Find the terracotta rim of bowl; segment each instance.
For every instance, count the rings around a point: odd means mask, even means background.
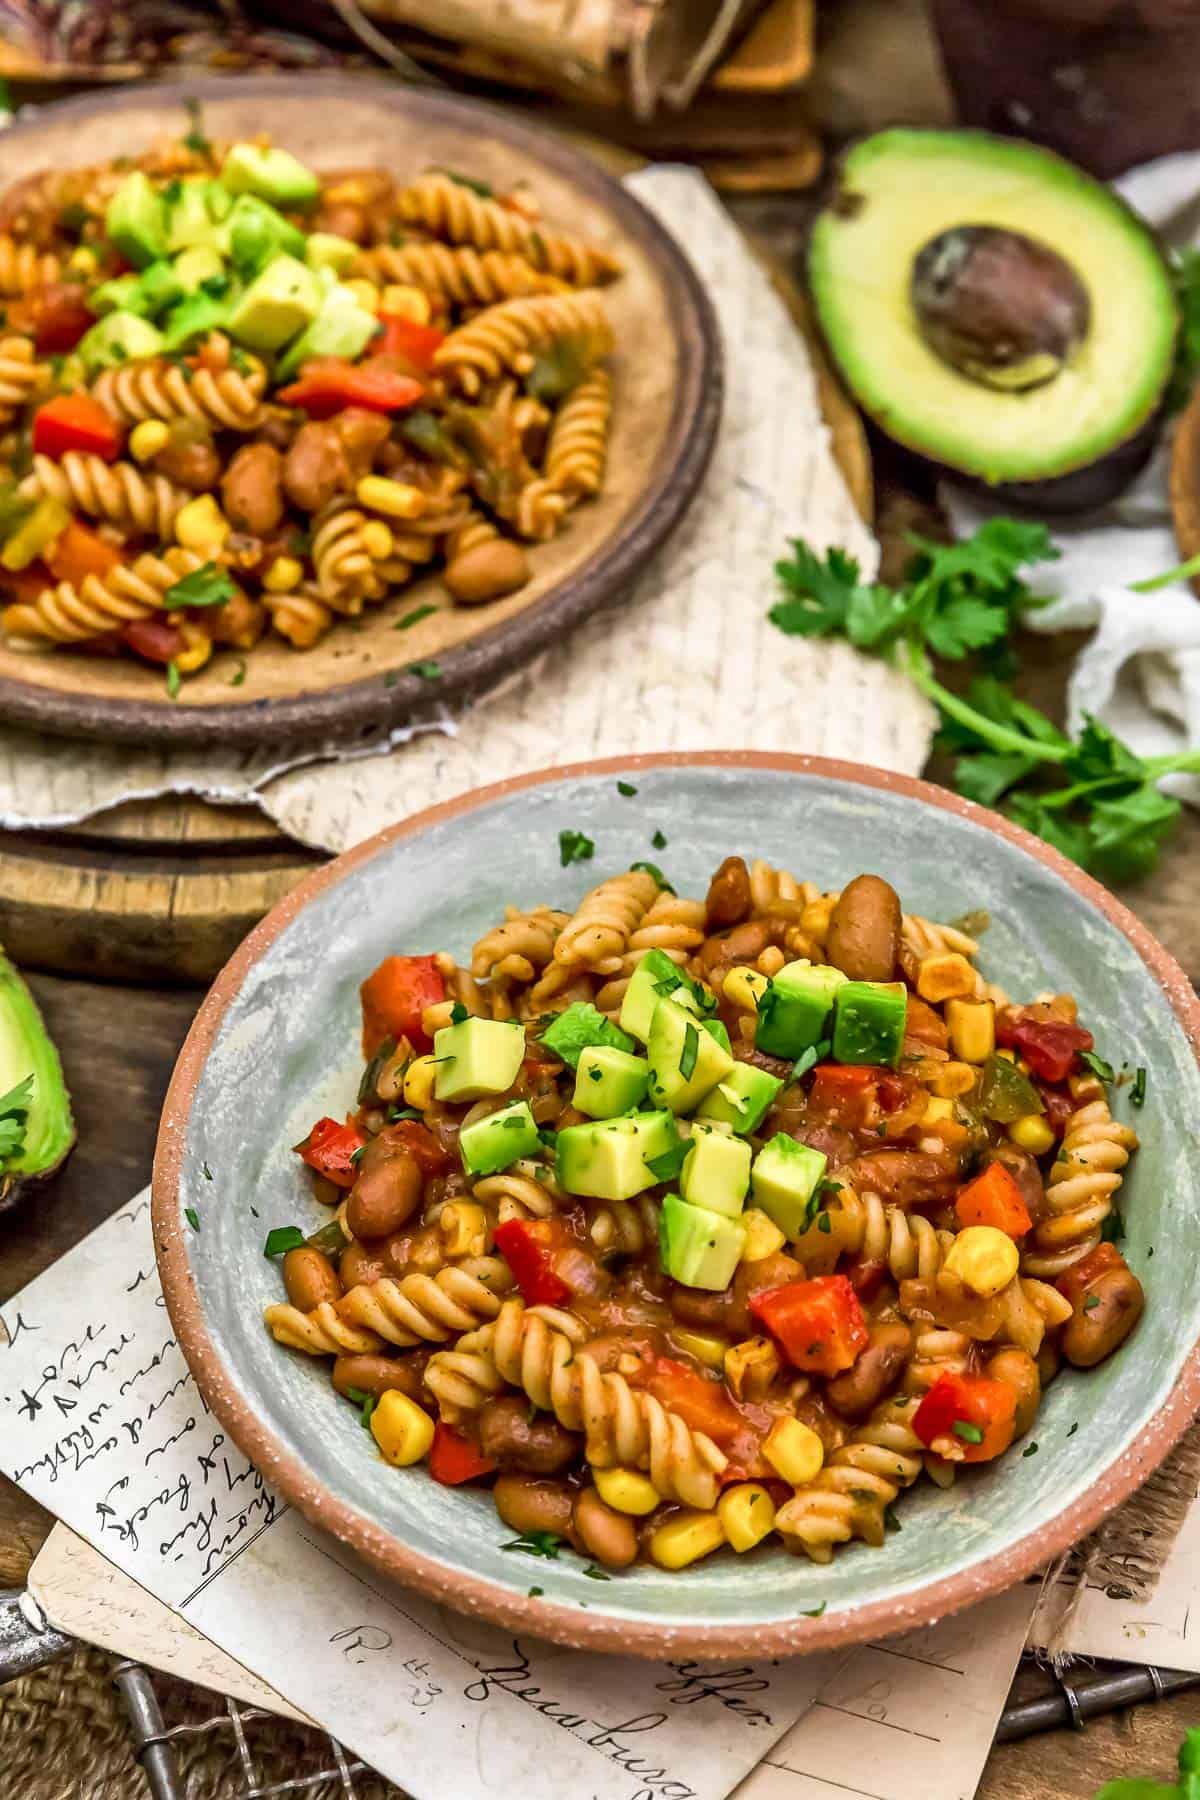
[[[1060,876],[1127,938],[1158,983],[1200,1062],[1200,1003],[1182,969],[1127,908],[1055,850],[1007,820],[936,786],[881,769],[824,758],[733,750],[607,758],[543,770],[481,788],[380,832],[306,878],[252,932],[222,971],[197,1015],[179,1057],[166,1098],[154,1159],[152,1216],[159,1268],[172,1326],[203,1396],[239,1447],[300,1512],[387,1575],[458,1611],[565,1645],[648,1657],[737,1655],[776,1656],[821,1650],[924,1626],[1009,1588],[1079,1541],[1150,1476],[1200,1409],[1200,1342],[1192,1346],[1173,1391],[1126,1452],[1100,1473],[1086,1492],[1043,1527],[1025,1534],[998,1555],[911,1592],[814,1618],[802,1617],[755,1626],[637,1621],[514,1593],[488,1580],[453,1570],[411,1549],[325,1487],[246,1404],[208,1333],[190,1265],[179,1193],[182,1156],[196,1083],[227,1010],[254,965],[308,902],[387,846],[514,793],[566,779],[673,767],[771,771],[823,778],[903,795],[988,829]]]

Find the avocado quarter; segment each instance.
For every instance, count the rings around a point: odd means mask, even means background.
[[[1148,455],[1173,365],[1179,318],[1170,272],[1150,229],[1112,191],[1056,155],[1031,144],[976,131],[925,131],[894,128],[853,146],[841,164],[835,194],[814,223],[807,260],[813,300],[829,350],[858,402],[888,436],[954,472],[1050,510],[1099,502],[1123,487]],[[964,268],[977,279],[956,292],[952,283]],[[980,274],[1007,285],[981,294]]]

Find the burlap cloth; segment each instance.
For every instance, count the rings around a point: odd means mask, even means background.
[[[81,1645],[72,1656],[0,1687],[0,1792],[5,1800],[149,1800],[150,1788],[134,1757],[133,1740],[124,1704],[111,1679],[114,1657]],[[257,1717],[244,1726],[258,1789],[330,1769],[333,1760],[329,1740],[322,1734],[286,1719]],[[181,1792],[190,1800],[235,1800],[251,1789],[233,1729],[224,1726],[174,1739]],[[166,1727],[197,1726],[225,1711],[221,1697],[163,1675],[153,1676]],[[405,1800],[400,1789],[374,1775],[354,1775],[356,1800]],[[345,1787],[336,1776],[304,1792],[305,1800],[345,1800]]]

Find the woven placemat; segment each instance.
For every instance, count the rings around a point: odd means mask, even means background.
[[[149,1800],[149,1786],[134,1758],[128,1716],[112,1681],[113,1657],[82,1645],[70,1657],[0,1687],[0,1785],[7,1800]],[[197,1729],[173,1739],[182,1790],[189,1800],[228,1800],[249,1791],[245,1768],[234,1731],[222,1728],[200,1729],[223,1708],[219,1696],[163,1675],[155,1675],[155,1689],[168,1730],[183,1726]],[[300,1780],[330,1766],[330,1741],[322,1734],[289,1720],[259,1717],[246,1729],[258,1787]],[[405,1800],[400,1789],[376,1776],[361,1774],[354,1777],[357,1800]],[[344,1800],[345,1789],[338,1779],[305,1790],[305,1800]]]

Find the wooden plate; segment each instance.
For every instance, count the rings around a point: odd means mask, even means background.
[[[1172,449],[1169,479],[1169,496],[1175,535],[1183,561],[1188,561],[1200,552],[1200,385],[1177,421]],[[1200,576],[1195,576],[1191,583],[1194,591],[1200,596]]]
[[[0,716],[60,734],[144,743],[237,745],[375,735],[485,687],[621,593],[682,517],[706,469],[720,417],[723,366],[715,316],[696,275],[672,239],[638,201],[574,147],[512,116],[467,98],[400,88],[365,77],[309,75],[161,84],[68,100],[0,136],[0,186],[40,166],[71,167],[128,152],[187,129],[186,98],[202,101],[205,129],[216,138],[250,137],[264,130],[317,168],[377,164],[413,176],[431,165],[463,169],[501,186],[527,181],[550,220],[614,249],[625,267],[622,278],[605,291],[617,335],[613,432],[605,492],[575,514],[559,539],[532,550],[533,579],[518,594],[480,608],[454,607],[435,575],[413,585],[357,621],[339,624],[314,650],[302,653],[268,638],[247,658],[244,683],[230,688],[241,659],[224,651],[171,702],[159,672],[132,661],[61,654],[31,655],[0,648]],[[401,633],[396,621],[422,602],[436,605],[436,613]],[[411,665],[434,658],[442,671],[435,684],[409,672]]]

